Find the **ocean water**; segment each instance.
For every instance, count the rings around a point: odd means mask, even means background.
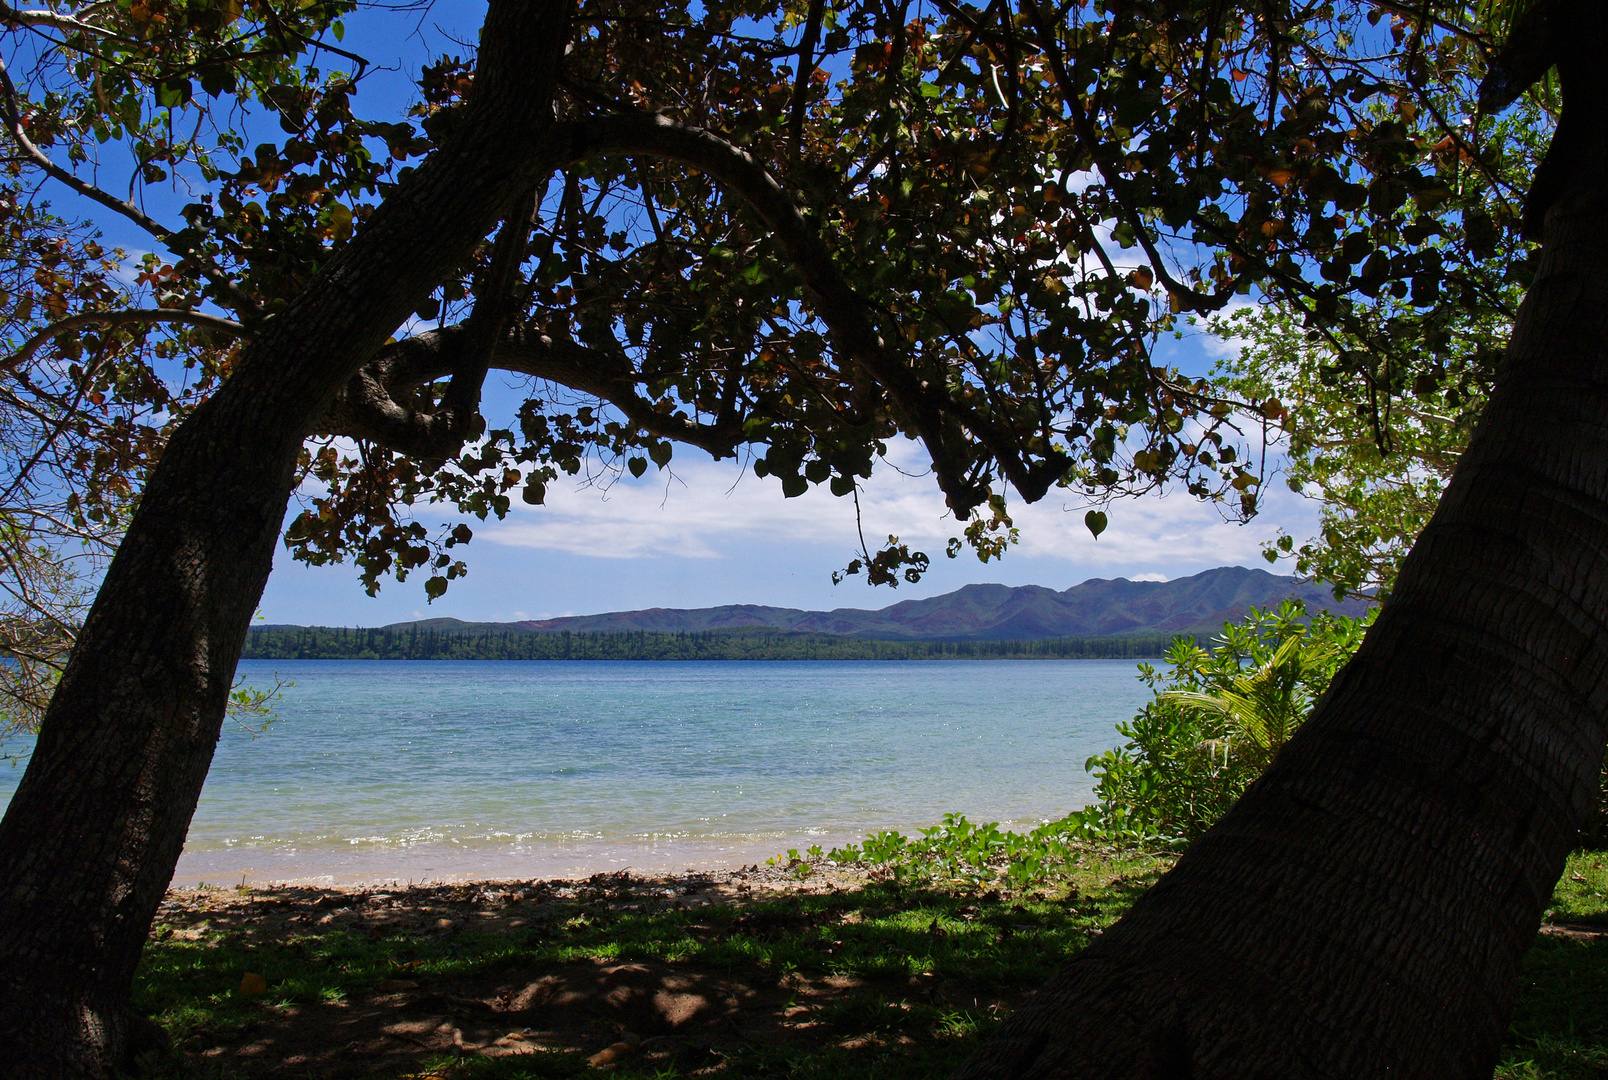
[[[1120,742],[1113,728],[1149,698],[1132,661],[756,662],[549,662],[244,661],[239,674],[259,689],[287,680],[274,723],[255,737],[228,720],[174,880],[179,883],[414,881],[575,875],[624,868],[645,872],[756,862],[791,847],[832,846],[886,827],[911,832],[952,811],[1023,827],[1086,804],[1093,786],[1084,760]],[[20,772],[0,763],[0,800],[8,799]]]

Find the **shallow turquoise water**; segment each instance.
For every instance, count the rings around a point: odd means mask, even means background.
[[[957,810],[974,819],[1029,823],[1085,804],[1092,786],[1083,762],[1120,741],[1112,728],[1148,698],[1132,661],[1035,661],[574,663],[332,661],[246,661],[239,673],[259,689],[290,679],[273,726],[255,738],[227,722],[176,878],[178,882],[307,879],[356,880],[547,876],[629,867],[646,870],[753,861],[791,847],[840,843],[879,828],[912,830]],[[18,772],[0,765],[0,798],[8,797]]]

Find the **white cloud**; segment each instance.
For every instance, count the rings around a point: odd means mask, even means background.
[[[621,559],[662,556],[715,561],[766,543],[825,544],[842,549],[855,541],[854,503],[816,487],[796,499],[784,499],[775,480],[741,472],[735,464],[704,462],[675,465],[675,478],[616,483],[604,493],[592,487],[551,484],[545,507],[518,506],[503,523],[476,527],[477,538],[497,545]],[[1053,493],[1037,504],[1008,503],[1021,538],[1019,555],[1068,562],[1093,573],[1158,581],[1222,564],[1261,565],[1261,545],[1276,536],[1280,524],[1300,536],[1311,510],[1292,495],[1270,491],[1264,514],[1245,526],[1225,520],[1219,508],[1181,493],[1119,501],[1107,508],[1110,525],[1095,541],[1082,520],[1088,504]],[[903,473],[884,464],[861,490],[862,528],[873,550],[889,533],[935,554],[960,530],[930,475],[919,473],[919,449],[903,443],[890,456]]]
[[[1230,334],[1225,336],[1211,331],[1206,325],[1198,324],[1196,340],[1201,352],[1214,361],[1237,358],[1248,341],[1242,336]],[[1255,302],[1247,299],[1235,299],[1210,318],[1209,324],[1226,326],[1237,312],[1258,307]]]
[[[503,523],[476,529],[478,536],[495,544],[609,558],[664,556],[697,559],[721,559],[720,541],[735,539],[823,540],[845,536],[843,529],[853,530],[853,504],[816,489],[797,499],[783,499],[777,481],[742,472],[732,463],[695,462],[675,465],[672,477],[660,472],[639,482],[623,479],[607,488],[558,482],[549,485],[544,507],[517,507]]]
[[[1020,551],[1025,555],[1066,559],[1094,571],[1134,578],[1165,573],[1168,577],[1222,565],[1258,565],[1263,544],[1277,536],[1280,515],[1305,508],[1278,505],[1246,525],[1226,520],[1218,505],[1202,502],[1182,493],[1118,501],[1106,508],[1110,524],[1096,541],[1083,525],[1084,503],[1068,501],[1052,502],[1053,497],[1012,514],[1021,533]]]
[[[1084,193],[1089,187],[1101,182],[1101,178],[1097,169],[1091,168],[1070,173],[1065,179],[1065,188],[1070,192],[1080,194]]]

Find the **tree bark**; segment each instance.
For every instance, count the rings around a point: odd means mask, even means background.
[[[1121,921],[1074,958],[959,1071],[958,1080],[1123,1077],[1255,1078],[1490,1077],[1517,990],[1519,965],[1598,785],[1608,687],[1608,205],[1595,183],[1551,211],[1538,278],[1523,305],[1489,406],[1440,506],[1405,563],[1399,582],[1359,651],[1262,779]]]
[[[127,995],[149,924],[169,883],[214,750],[236,662],[271,565],[300,446],[335,394],[413,310],[469,253],[541,172],[559,67],[569,31],[571,0],[492,0],[475,80],[459,135],[432,155],[376,212],[303,294],[247,347],[235,375],[176,432],[153,475],[89,615],[46,717],[31,760],[0,827],[0,1077],[105,1077],[119,1064],[128,1028]]]

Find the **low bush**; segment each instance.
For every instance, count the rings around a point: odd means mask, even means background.
[[[1154,689],[1154,699],[1130,721],[1116,725],[1128,743],[1089,759],[1086,766],[1097,778],[1094,804],[1065,818],[1065,830],[1080,837],[1111,842],[1182,844],[1208,829],[1264,769],[1301,724],[1336,672],[1354,653],[1374,613],[1359,620],[1322,612],[1308,616],[1300,602],[1286,602],[1276,610],[1251,610],[1240,623],[1227,623],[1208,650],[1188,638],[1177,638],[1164,658],[1165,670],[1141,663],[1139,677]]]
[[[1068,830],[1066,820],[1047,822],[1026,834],[1001,829],[997,823],[973,824],[962,814],[946,814],[940,825],[920,830],[919,837],[909,838],[895,831],[877,832],[860,844],[834,849],[825,856],[835,862],[861,864],[897,880],[954,884],[974,888],[996,887],[1018,891],[1046,884],[1072,865],[1077,857],[1079,836]]]

